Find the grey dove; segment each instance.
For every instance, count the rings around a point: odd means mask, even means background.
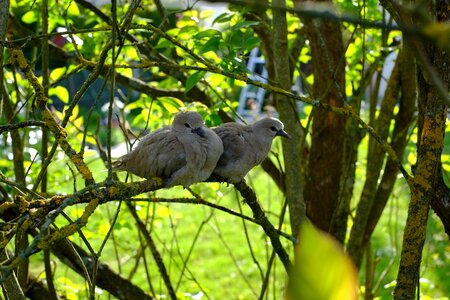
[[[202,181],[208,178],[214,169],[223,151],[223,147],[221,139],[210,129],[206,127],[200,115],[196,112],[185,111],[176,114],[171,127],[164,127],[153,132],[145,136],[133,150],[113,163],[113,171],[127,171],[141,177],[149,179],[155,177],[163,178],[167,180],[165,187],[180,185],[187,187],[196,182]]]
[[[271,148],[272,140],[277,136],[281,136],[286,138],[290,138],[289,134],[284,131],[284,126],[282,122],[275,118],[264,118],[250,125],[245,125],[233,122],[223,124],[217,127],[213,128],[214,132],[222,139],[224,150],[213,173],[229,180],[234,183],[241,181],[250,170],[255,166],[261,163],[267,156]]]

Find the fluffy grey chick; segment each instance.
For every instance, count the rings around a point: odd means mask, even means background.
[[[284,126],[282,122],[274,118],[264,118],[250,125],[245,125],[233,122],[223,124],[217,127],[213,128],[214,132],[223,140],[224,151],[218,162],[216,167],[213,173],[229,180],[234,183],[241,181],[250,170],[255,166],[261,163],[267,156],[271,148],[272,140],[277,136],[282,136],[290,139],[290,136],[283,130]]]
[[[186,111],[178,113],[175,117],[171,127],[165,127],[157,130],[145,136],[139,143],[136,148],[113,163],[113,170],[118,171],[126,171],[148,179],[155,177],[166,179],[167,183],[165,187],[180,185],[187,187],[196,182],[202,181],[208,178],[214,169],[218,160],[223,152],[223,147],[221,139],[210,129],[205,126],[201,117],[197,112]]]

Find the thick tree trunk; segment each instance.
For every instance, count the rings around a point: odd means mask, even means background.
[[[441,48],[430,40],[425,40],[412,36],[406,40],[413,45],[419,66],[418,79],[418,89],[419,93],[418,102],[419,113],[418,118],[418,131],[417,160],[414,177],[410,182],[411,190],[411,200],[409,205],[408,216],[404,232],[402,253],[397,278],[397,285],[394,291],[394,299],[411,299],[415,297],[419,274],[422,252],[426,236],[426,230],[429,207],[432,202],[433,206],[446,199],[438,200],[437,196],[442,189],[441,158],[444,142],[447,108],[445,104],[449,102],[448,96],[450,76],[450,63],[449,54],[446,49]],[[447,22],[450,16],[448,8],[450,4],[447,0],[427,3],[428,6],[424,6],[424,15],[428,12],[431,19],[441,22]],[[413,21],[420,24],[429,22],[429,17],[423,20],[408,18],[400,14],[403,23],[409,24]]]
[[[400,265],[397,280],[397,285],[394,292],[394,299],[414,299],[418,280],[422,251],[426,235],[426,228],[430,201],[435,197],[438,179],[441,175],[441,155],[443,147],[445,130],[446,112],[446,108],[433,86],[428,86],[425,80],[421,80],[420,89],[427,92],[419,94],[425,98],[419,97],[419,103],[422,103],[425,110],[419,112],[423,118],[423,123],[419,138],[417,166],[414,178],[411,181],[411,199],[409,207],[407,220],[404,233]]]
[[[430,202],[436,199],[440,184],[441,172],[441,155],[444,144],[445,127],[447,108],[438,90],[431,80],[422,64],[418,64],[421,66],[419,74],[419,106],[418,155],[414,178],[411,183],[411,201],[409,206],[407,222],[405,227],[400,265],[397,278],[397,285],[394,292],[394,299],[410,299],[414,298],[418,282],[422,251],[426,235],[426,227]],[[450,79],[450,65],[449,54],[433,45],[429,44],[423,47],[428,60],[436,69],[441,81],[446,84],[445,88],[448,92],[448,83]]]
[[[285,130],[290,133],[293,139],[283,141],[283,153],[285,164],[285,183],[286,191],[285,195],[289,206],[290,218],[292,231],[294,236],[298,234],[301,224],[305,218],[305,206],[303,196],[303,184],[301,168],[302,163],[301,148],[301,144],[304,134],[303,129],[299,123],[297,110],[296,101],[285,96],[275,94],[276,103],[280,118],[285,123]],[[290,90],[291,86],[291,78],[289,66],[289,56],[287,35],[286,12],[278,9],[273,9],[273,54],[274,52],[273,61],[275,73],[275,81],[277,85],[285,90]],[[273,5],[278,8],[286,5],[284,0],[274,0]]]
[[[307,215],[317,227],[327,232],[332,231],[330,227],[333,216],[339,200],[341,179],[343,167],[345,131],[346,118],[337,114],[314,108],[313,115],[311,146],[309,157],[309,168],[306,178],[304,193]],[[340,24],[322,19],[303,18],[312,53],[312,64],[314,77],[313,94],[314,98],[333,106],[342,107],[345,99],[345,80],[344,49]],[[301,1],[294,1],[296,6],[300,5]]]

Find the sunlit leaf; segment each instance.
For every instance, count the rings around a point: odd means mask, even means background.
[[[72,121],[78,118],[79,111],[79,107],[80,106],[76,105],[73,110],[71,115],[69,119],[70,120]]]
[[[315,228],[309,223],[305,223],[300,230],[298,245],[296,249],[296,261],[291,274],[287,299],[292,300],[340,300],[344,299],[348,300],[357,299],[356,288],[357,290],[357,272],[349,257],[344,252],[340,245],[330,236],[321,232]]]
[[[39,17],[39,11],[37,10],[28,10],[22,17],[22,21],[27,24],[30,24],[35,22],[38,21]]]
[[[97,234],[103,235],[103,236],[107,234],[110,229],[110,227],[108,223],[100,222],[102,223],[99,223],[97,230]]]
[[[184,106],[184,103],[178,99],[169,97],[161,97],[159,98],[158,99],[159,103],[164,107],[164,109],[170,113],[177,113],[179,110],[179,108]]]
[[[155,45],[156,49],[166,49],[172,46],[172,44],[169,40],[162,38],[158,40],[158,42],[156,46]]]
[[[301,122],[303,126],[307,126],[308,119],[310,114],[311,114],[312,110],[312,106],[310,105],[306,105],[303,107],[303,111],[305,115],[301,118]]]
[[[212,29],[209,29],[199,32],[193,36],[191,37],[194,39],[200,39],[208,37],[210,38],[213,37],[221,36],[221,32],[220,32],[217,30]]]
[[[187,92],[193,88],[193,87],[202,79],[206,72],[202,71],[197,71],[188,77],[186,81],[185,91]]]
[[[183,28],[187,26],[193,26],[197,25],[197,23],[195,19],[189,18],[190,19],[186,18],[179,20],[177,23],[177,27],[179,28]]]
[[[415,153],[411,152],[408,155],[407,159],[409,164],[412,165],[414,165],[416,163],[417,159],[417,157]]]
[[[49,91],[49,96],[57,96],[62,102],[67,103],[68,103],[69,99],[69,94],[66,88],[62,86],[55,86],[57,87],[50,88]]]
[[[450,155],[448,154],[442,154],[441,158],[442,164],[442,168],[443,166],[444,171],[449,172],[450,172]]]
[[[204,10],[200,11],[200,16],[199,14],[200,19],[203,19],[211,17],[214,13],[214,10],[210,9],[206,10]]]
[[[133,76],[133,70],[130,68],[120,68],[122,69],[118,69],[118,72],[123,75],[127,77],[132,78]]]
[[[75,118],[77,119],[73,120],[73,125],[77,127],[78,128],[82,129],[83,128],[83,124],[84,122],[83,117],[78,117],[80,118]]]
[[[61,68],[56,68],[52,70],[49,76],[49,77],[51,81],[55,81],[59,79],[60,77],[64,75],[67,69],[66,67],[59,67]]]
[[[199,30],[198,26],[185,26],[187,27],[180,28],[179,31],[178,36],[180,39],[185,37],[189,38],[193,36],[193,35],[199,31]]]
[[[139,56],[137,52],[135,47],[127,46],[125,46],[124,45],[123,50],[126,56],[130,59],[138,59]]]
[[[70,16],[79,16],[80,14],[79,8],[78,7],[75,1],[71,1],[67,11],[67,14]]]

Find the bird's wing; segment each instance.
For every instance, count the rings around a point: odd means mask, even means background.
[[[244,137],[244,130],[243,126],[235,126],[240,124],[227,123],[213,129],[216,133],[221,139],[223,143],[224,150],[222,155],[217,165],[220,167],[226,165],[230,161],[237,161],[243,157],[249,146]]]
[[[158,130],[144,137],[134,150],[122,158],[122,164],[124,164],[124,169],[139,176],[146,178],[158,177],[167,178],[181,168],[186,164],[186,158],[184,148],[179,142],[173,132],[167,129]]]

